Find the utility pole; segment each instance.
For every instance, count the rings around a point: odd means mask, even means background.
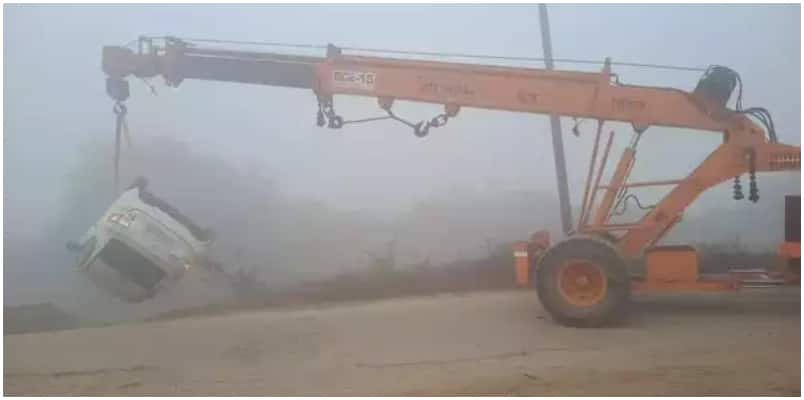
[[[552,141],[554,153],[554,157],[557,179],[557,185],[562,225],[565,236],[570,231],[572,224],[571,206],[570,204],[563,141],[560,118],[557,114],[549,114],[552,136]],[[546,4],[539,4],[539,11],[542,43],[546,69],[551,70],[554,68],[549,24]]]

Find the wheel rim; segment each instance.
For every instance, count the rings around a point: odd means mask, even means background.
[[[558,272],[558,287],[561,294],[565,301],[574,306],[589,306],[597,304],[605,297],[607,289],[607,281],[606,276],[602,268],[596,264],[586,260],[574,259],[576,260],[570,260],[561,265]]]

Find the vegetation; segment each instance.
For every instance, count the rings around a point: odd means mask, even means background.
[[[460,290],[511,287],[513,282],[509,243],[527,237],[534,228],[547,229],[557,236],[559,224],[555,195],[545,192],[521,191],[493,192],[454,187],[423,201],[396,219],[382,219],[362,213],[335,209],[316,199],[289,197],[268,174],[256,168],[236,168],[219,159],[201,154],[173,138],[139,136],[134,146],[124,150],[120,185],[128,185],[136,175],[148,176],[152,190],[197,221],[199,225],[213,228],[218,235],[210,256],[219,271],[223,271],[247,304],[281,303],[304,297],[310,301],[376,297]],[[15,232],[6,232],[5,276],[17,292],[27,287],[34,293],[62,294],[85,300],[77,311],[93,317],[101,314],[86,294],[94,290],[71,269],[74,258],[62,245],[82,234],[114,198],[109,141],[95,140],[83,144],[77,165],[67,176],[69,186],[64,196],[62,217],[54,221],[41,237],[32,240],[13,236]],[[723,218],[721,210],[696,214],[676,229],[680,231],[705,231],[707,242],[700,246],[702,270],[715,273],[725,268],[748,268],[766,266],[774,248],[758,251],[739,241],[722,241],[724,231],[733,236],[734,224],[752,227],[752,220]],[[71,304],[63,298],[49,298],[36,301],[57,301],[61,304]]]

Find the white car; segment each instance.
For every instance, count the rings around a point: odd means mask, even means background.
[[[99,287],[128,302],[141,302],[153,296],[161,290],[177,281],[189,270],[199,267],[205,258],[212,239],[212,232],[200,228],[174,208],[146,190],[147,180],[139,177],[132,186],[125,190],[106,212],[83,236],[78,242],[69,242],[67,247],[80,253],[78,268],[89,276]]]

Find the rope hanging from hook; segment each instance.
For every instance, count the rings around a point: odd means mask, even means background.
[[[115,195],[119,194],[119,181],[121,137],[125,137],[126,142],[130,147],[130,137],[126,120],[127,108],[122,102],[119,101],[114,104],[113,111],[116,117],[115,126],[115,144],[114,167],[114,191]]]

